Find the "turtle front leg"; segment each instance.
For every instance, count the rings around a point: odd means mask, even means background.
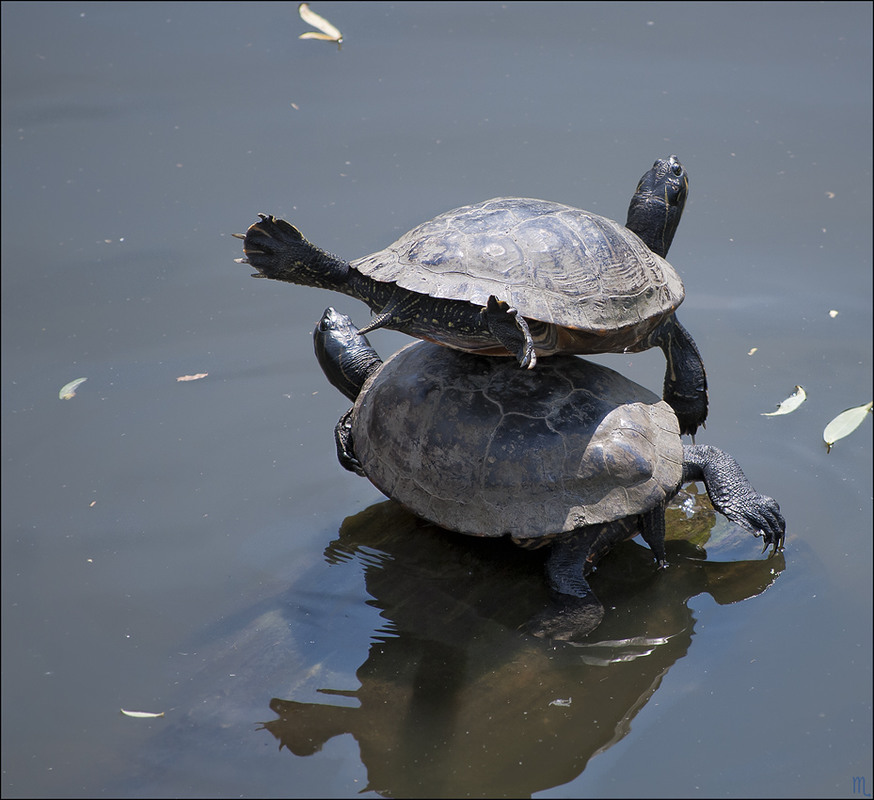
[[[786,524],[778,503],[774,499],[755,490],[734,458],[720,449],[710,445],[685,445],[682,482],[703,481],[714,508],[733,522],[742,526],[764,541],[763,553],[770,545],[775,553],[783,549]]]
[[[674,410],[680,423],[680,433],[694,436],[698,427],[704,425],[708,410],[707,382],[703,362],[697,347],[693,339],[677,320],[675,315],[672,315],[649,336],[649,343],[660,347],[664,352],[667,363],[663,391],[663,398]]]
[[[558,538],[551,545],[546,567],[552,601],[550,606],[529,622],[528,631],[533,635],[550,640],[567,641],[577,641],[583,639],[601,623],[604,615],[603,607],[586,580],[586,573],[590,565],[587,561],[588,539],[573,533]]]
[[[486,307],[481,312],[485,318],[489,329],[493,336],[511,353],[515,355],[521,367],[530,369],[536,365],[537,358],[534,348],[534,343],[526,320],[519,314],[517,309],[510,306],[504,301],[499,300],[494,296],[489,296]]]
[[[335,441],[339,463],[347,470],[351,471],[361,476],[366,476],[362,466],[360,462],[354,454],[351,430],[351,419],[354,408],[350,408],[347,412],[343,414],[335,427]]]

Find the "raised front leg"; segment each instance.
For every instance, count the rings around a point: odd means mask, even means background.
[[[515,355],[521,368],[533,368],[536,364],[536,357],[533,339],[526,321],[515,308],[491,295],[482,313],[493,336],[511,353]]]

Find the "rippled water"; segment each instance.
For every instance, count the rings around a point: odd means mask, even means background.
[[[871,4],[573,3],[313,3],[345,33],[343,46],[297,39],[306,28],[292,3],[10,3],[3,3],[2,426],[3,796],[584,796],[850,796],[871,790],[872,421],[825,453],[821,430],[840,410],[872,400]],[[515,629],[544,600],[538,555],[425,529],[336,462],[331,429],[348,403],[327,384],[312,355],[311,329],[329,303],[364,323],[366,307],[338,294],[249,279],[234,238],[264,211],[291,219],[314,242],[349,259],[379,249],[412,226],[454,206],[502,195],[543,197],[622,219],[636,181],[655,158],[677,153],[690,174],[690,200],[670,255],[688,291],[679,316],[702,350],[710,384],[711,416],[697,440],[730,450],[756,487],[778,499],[788,522],[785,554],[768,561],[750,536],[711,515],[699,500],[671,514],[671,568],[657,576],[637,542],[617,549],[593,578],[608,615],[586,646],[552,649]],[[664,358],[654,351],[598,360],[657,391]],[[791,416],[765,417],[798,383],[810,399]],[[385,356],[408,340],[378,331],[370,338]],[[86,376],[72,401],[57,398],[64,383]],[[152,721],[124,717],[119,708],[166,713]]]

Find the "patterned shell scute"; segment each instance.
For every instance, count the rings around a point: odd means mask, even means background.
[[[556,356],[543,360],[535,370],[521,370],[508,360],[474,356],[422,341],[399,350],[365,385],[356,403],[352,431],[355,452],[375,486],[419,516],[445,528],[474,535],[537,538],[645,512],[664,501],[678,487],[682,473],[682,447],[676,415],[659,397],[611,370],[573,356]]]
[[[452,210],[414,228],[386,249],[352,262],[354,267],[370,277],[434,297],[461,300],[484,306],[490,294],[511,304],[527,318],[585,331],[604,331],[663,316],[675,310],[685,297],[682,281],[668,262],[651,252],[637,236],[613,220],[559,203],[523,198],[500,198]]]

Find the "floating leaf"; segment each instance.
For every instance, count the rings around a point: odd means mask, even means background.
[[[839,311],[833,309],[829,311],[829,315],[832,319],[839,315]]]
[[[752,347],[748,352],[748,356],[752,356],[753,355],[757,352],[758,348],[756,347]]]
[[[314,39],[334,42],[338,44],[338,49],[340,49],[342,43],[343,37],[340,31],[332,24],[324,18],[310,9],[308,3],[301,3],[299,6],[299,13],[304,22],[318,29],[322,33],[311,32],[307,32],[299,36],[300,39]]]
[[[807,398],[805,391],[800,385],[796,385],[795,392],[786,399],[780,403],[776,411],[772,412],[764,412],[760,415],[767,416],[783,415],[790,413],[798,408]]]
[[[176,378],[177,382],[182,382],[198,380],[202,379],[207,377],[208,373],[200,373],[196,374],[180,376]]]
[[[135,718],[155,718],[164,717],[164,712],[153,712],[131,711],[120,709],[122,714]]]
[[[75,395],[78,387],[88,379],[84,377],[72,381],[64,385],[59,392],[59,399],[67,400],[72,399]]]
[[[823,437],[829,453],[832,445],[838,440],[850,434],[861,424],[874,407],[874,402],[870,402],[864,405],[847,409],[842,412],[827,425],[823,432]]]

